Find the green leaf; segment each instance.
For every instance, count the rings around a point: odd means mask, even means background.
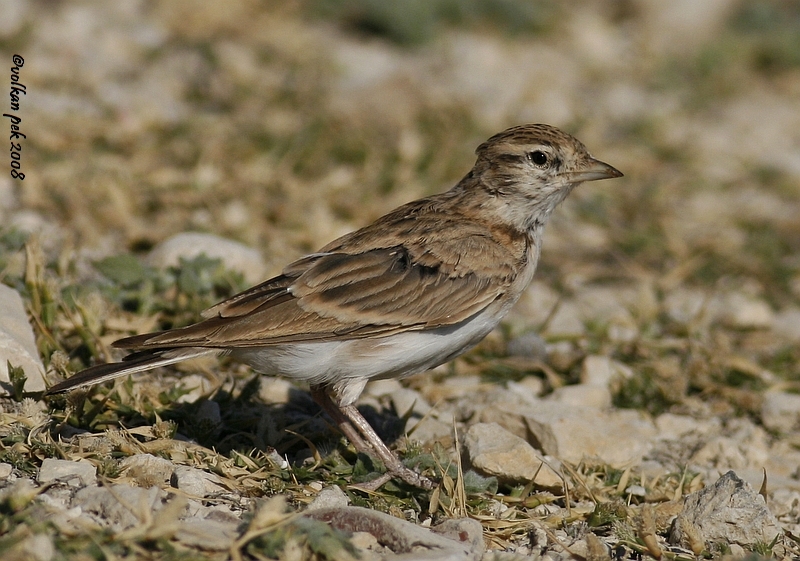
[[[142,282],[147,276],[147,269],[138,258],[129,254],[108,257],[94,263],[95,268],[102,274],[111,281],[122,286],[131,286]]]

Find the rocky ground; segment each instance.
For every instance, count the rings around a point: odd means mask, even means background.
[[[4,559],[467,559],[788,558],[800,556],[800,386],[800,11],[794,2],[778,0],[534,2],[507,0],[225,2],[14,2],[0,2],[0,57],[6,61],[9,95],[0,132],[23,132],[0,168],[0,334],[0,556]],[[369,385],[358,407],[407,462],[442,481],[432,494],[391,482],[375,493],[357,488],[382,470],[337,435],[303,389],[280,379],[260,379],[232,361],[197,361],[65,397],[41,398],[44,387],[98,360],[120,358],[109,343],[124,335],[191,323],[205,306],[279,271],[284,264],[412,199],[450,187],[471,167],[475,146],[500,129],[523,122],[548,122],[576,134],[596,156],[626,173],[622,180],[583,185],[558,210],[548,231],[538,276],[504,324],[471,353],[424,376]],[[11,177],[14,160],[25,179]]]

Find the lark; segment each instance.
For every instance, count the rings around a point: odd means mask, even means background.
[[[540,257],[544,228],[554,210],[581,182],[621,177],[619,170],[591,156],[581,141],[551,125],[531,124],[510,128],[489,138],[476,149],[477,161],[464,178],[448,191],[405,204],[367,226],[342,237],[288,265],[281,274],[224,301],[203,312],[203,320],[187,327],[123,338],[113,346],[134,351],[120,362],[95,365],[48,389],[50,395],[206,355],[228,354],[259,372],[309,383],[311,395],[358,451],[382,460],[388,472],[371,484],[375,489],[393,476],[425,490],[435,486],[429,478],[403,465],[354,406],[368,380],[408,377],[446,363],[473,347],[495,328],[530,283]]]

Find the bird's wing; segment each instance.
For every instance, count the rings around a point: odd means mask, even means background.
[[[465,229],[463,224],[450,233],[437,232],[437,239],[426,238],[404,230],[401,237],[392,234],[399,227],[389,222],[380,236],[360,231],[340,239],[319,253],[309,255],[288,266],[283,274],[235,296],[211,308],[202,322],[184,328],[126,338],[114,344],[118,347],[136,349],[175,347],[256,347],[283,343],[339,340],[385,335],[403,331],[430,329],[459,323],[483,309],[507,291],[516,276],[520,260],[484,228]],[[371,240],[368,246],[360,242],[365,239]]]

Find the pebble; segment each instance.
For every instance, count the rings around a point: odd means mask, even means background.
[[[772,326],[774,319],[774,313],[769,304],[762,300],[738,292],[734,292],[726,295],[724,299],[722,318],[723,322],[732,328],[746,329],[769,328]]]
[[[11,395],[11,389],[10,379],[7,365],[10,361],[12,366],[22,368],[27,378],[24,387],[24,392],[43,392],[46,388],[44,378],[44,367],[39,356],[33,332],[21,297],[17,291],[5,285],[0,283],[0,345],[0,395]]]
[[[606,409],[611,407],[612,403],[612,394],[608,388],[597,386],[581,384],[577,385],[563,386],[554,390],[547,399],[557,402],[576,407],[586,407],[596,409]]]
[[[181,521],[174,537],[184,545],[212,551],[224,551],[229,549],[238,535],[238,523],[204,518],[191,518]]]
[[[47,458],[42,461],[37,480],[40,484],[57,481],[68,483],[71,486],[76,487],[84,485],[93,485],[96,481],[96,467],[86,460],[73,461]]]
[[[389,396],[391,400],[396,413],[400,417],[405,417],[410,414],[414,414],[421,417],[429,413],[431,409],[430,405],[420,393],[411,389],[401,387],[392,392]]]
[[[165,268],[178,265],[181,258],[188,259],[194,258],[202,254],[214,259],[221,259],[226,268],[241,272],[248,283],[253,284],[264,280],[266,272],[266,266],[260,252],[241,243],[210,234],[189,232],[178,234],[162,242],[152,249],[147,258],[149,264],[156,267]]]
[[[772,326],[774,332],[787,339],[800,344],[800,308],[792,307],[784,310],[775,315]]]
[[[45,534],[38,533],[30,536],[23,541],[18,547],[18,551],[26,555],[24,558],[34,561],[50,561],[54,558],[55,552],[55,548],[51,537]],[[16,559],[12,554],[8,559]]]
[[[314,499],[308,506],[306,511],[318,510],[324,508],[341,508],[349,505],[349,499],[339,486],[328,486],[321,490]]]
[[[84,513],[90,513],[101,525],[109,527],[118,532],[140,524],[140,517],[145,517],[144,508],[154,513],[161,505],[162,499],[166,499],[166,494],[155,487],[144,488],[121,484],[117,484],[110,487],[84,487],[77,492],[72,501],[72,506],[80,506]]]
[[[150,487],[154,485],[162,485],[170,481],[176,466],[168,460],[149,454],[143,453],[127,457],[120,462],[120,468],[124,469],[124,474],[129,478],[137,482],[138,485],[145,487]]]
[[[504,408],[494,405],[486,408],[478,414],[483,422],[496,421],[519,436],[526,436],[529,432],[536,447],[546,454],[574,464],[589,458],[620,468],[638,463],[653,446],[657,433],[654,423],[638,412],[631,410],[619,410],[605,411],[540,399],[538,403],[520,407]]]
[[[176,466],[170,477],[170,482],[172,486],[181,490],[190,495],[197,497],[205,497],[218,492],[224,489],[219,479],[216,475],[208,473],[200,469],[188,466]]]
[[[670,543],[696,550],[700,544],[709,550],[717,543],[736,544],[750,549],[757,544],[769,544],[782,532],[779,522],[767,508],[763,497],[754,491],[750,485],[737,476],[735,472],[729,471],[714,484],[685,497],[683,509],[673,523],[670,535]],[[692,543],[700,539],[702,544]]]
[[[629,367],[624,364],[602,355],[588,355],[584,360],[581,372],[581,383],[587,385],[602,387],[612,389],[619,381],[633,377],[633,372]]]
[[[13,471],[13,466],[7,463],[0,463],[0,479],[6,479],[10,477]]]
[[[258,395],[260,400],[267,404],[286,404],[290,402],[292,393],[298,391],[297,387],[287,379],[281,378],[263,376],[260,380],[259,392]]]
[[[214,386],[212,382],[207,377],[200,374],[190,374],[182,377],[180,381],[181,386],[189,391],[180,396],[177,401],[179,403],[194,403],[203,396],[207,396]]]
[[[558,488],[563,487],[563,481],[550,466],[555,462],[546,459],[540,454],[525,440],[511,433],[497,423],[476,423],[469,428],[464,442],[472,465],[483,473],[494,476],[504,481],[528,483],[533,480],[539,487]]]
[[[764,425],[768,430],[783,434],[789,434],[797,431],[800,426],[800,395],[798,394],[776,391],[769,391],[764,394],[761,410],[761,418]]]

